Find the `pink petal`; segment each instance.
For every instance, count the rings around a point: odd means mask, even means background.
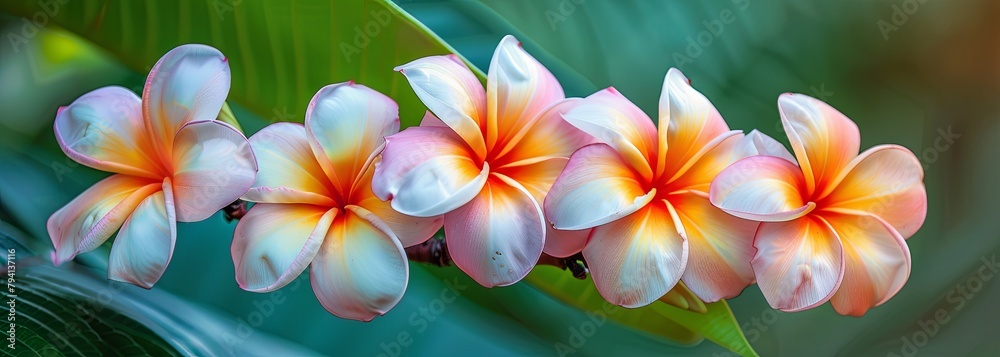
[[[140,203],[125,222],[118,234],[112,246],[108,263],[108,279],[125,282],[149,289],[157,282],[164,272],[171,258],[176,238],[176,220],[171,182],[169,178],[162,183],[162,190],[147,197]]]
[[[692,87],[689,80],[676,68],[670,68],[665,77],[659,101],[658,156],[656,169],[657,175],[665,175],[671,176],[698,158],[696,154],[708,145],[712,140],[729,131],[729,127],[711,102],[703,95]]]
[[[174,137],[187,122],[202,120],[213,120],[218,116],[230,89],[230,70],[227,58],[215,48],[198,44],[187,44],[174,48],[163,56],[152,68],[146,81],[142,97],[142,109],[146,127],[154,146],[160,151],[163,158],[168,159],[171,154],[171,145],[175,142]]]
[[[781,158],[793,163],[796,162],[795,158],[781,143],[769,136],[754,129],[743,138],[739,145],[740,158],[749,156],[760,155],[773,156]]]
[[[122,87],[110,86],[97,89],[81,96],[68,106],[59,110],[55,120],[54,130],[57,141],[64,152],[72,159],[82,164],[99,170],[158,179],[162,178],[165,170],[159,163],[159,157],[150,144],[145,130],[140,99],[132,92]]]
[[[499,142],[507,142],[512,136],[535,121],[549,106],[566,97],[557,79],[540,63],[523,49],[520,43],[512,35],[507,35],[499,43],[494,53],[489,67],[486,92],[488,113],[487,119],[486,142],[488,148],[492,148]]]
[[[731,215],[711,205],[707,197],[692,193],[669,195],[669,201],[675,208],[684,228],[689,246],[690,254],[683,278],[689,289],[705,302],[713,302],[738,296],[742,290],[754,282],[754,275],[749,262],[755,253],[752,245],[758,222],[741,219]]]
[[[123,175],[112,175],[89,188],[53,214],[47,221],[47,229],[55,248],[54,259],[56,265],[72,259],[78,254],[92,250],[104,243],[126,220],[145,198],[160,190],[162,186],[160,182],[147,179]]]
[[[501,175],[493,175],[477,197],[462,207],[445,215],[445,233],[448,238],[448,249],[455,264],[480,284],[486,287],[503,286],[515,283],[523,278],[534,266],[541,254],[545,238],[545,225],[539,205],[524,188],[514,181]]]
[[[563,258],[571,256],[582,251],[593,229],[575,230],[558,230],[547,224],[546,231],[546,236],[545,243],[543,247],[543,252],[549,255],[559,258]]]
[[[465,141],[478,158],[484,157],[486,149],[483,133],[487,119],[485,90],[479,80],[456,55],[425,57],[397,67],[393,70],[401,72],[407,79],[417,95],[425,105]]]
[[[592,136],[578,129],[563,119],[563,115],[584,101],[578,98],[570,98],[556,102],[529,124],[519,128],[517,133],[508,137],[503,143],[504,147],[499,152],[493,162],[502,165],[514,166],[549,158],[567,158],[580,147],[597,142]]]
[[[390,229],[370,212],[357,206],[347,206],[347,210],[335,220],[310,268],[310,277],[314,292],[325,309],[338,317],[362,321],[370,321],[376,317],[384,314],[399,302],[407,286],[408,274],[407,259],[402,247]]]
[[[895,145],[880,145],[867,150],[855,159],[848,167],[838,185],[825,200],[828,204],[823,208],[830,210],[854,213],[861,212],[875,215],[889,223],[903,238],[909,238],[921,227],[926,217],[927,209],[927,197],[923,181],[923,170],[920,162],[908,149]]]
[[[329,206],[334,206],[338,193],[316,159],[311,148],[305,127],[301,124],[284,122],[272,124],[260,130],[248,140],[259,165],[259,170],[253,186],[242,198],[254,202],[281,203],[302,203]]]
[[[377,197],[370,189],[375,169],[374,165],[369,167],[367,172],[359,181],[358,186],[367,190],[366,192],[360,190],[354,194],[353,203],[371,212],[388,226],[395,234],[403,247],[407,247],[422,243],[438,232],[443,226],[443,216],[421,217],[410,216],[399,212],[392,208],[390,203]],[[376,164],[381,158],[376,158]]]
[[[736,162],[721,172],[711,183],[710,196],[712,204],[735,216],[751,220],[773,222],[791,220],[805,215],[815,207],[814,202],[803,202],[802,193],[804,187],[801,171],[793,163],[777,157],[767,156],[752,156]]]
[[[588,96],[585,100],[564,115],[566,121],[600,141],[609,145],[621,154],[625,161],[645,179],[651,179],[653,174],[651,165],[657,156],[657,135],[656,128],[647,115],[626,98],[613,88],[608,88]]]
[[[453,210],[472,200],[479,192],[485,183],[490,168],[484,162],[481,168],[473,158],[473,153],[457,134],[447,128],[437,127],[412,127],[386,138],[387,143],[382,154],[382,161],[377,163],[372,183],[372,190],[380,199],[391,200],[392,207],[402,213],[413,216],[426,217],[437,216]]]
[[[822,101],[800,94],[786,94],[779,96],[778,104],[782,122],[805,179],[805,194],[815,197],[823,197],[833,188],[832,181],[858,154],[860,142],[860,136],[857,126],[848,118]]]
[[[242,289],[255,292],[267,292],[279,289],[298,277],[313,260],[339,211],[338,209],[304,204],[278,204],[262,203],[253,206],[245,216],[240,220],[235,229],[231,251],[236,273],[236,280]]]
[[[443,122],[430,111],[426,111],[425,114],[420,123],[419,126],[434,126],[447,127],[447,125]]]
[[[177,134],[174,143],[174,167],[173,184],[178,222],[191,222],[204,220],[242,196],[253,185],[257,172],[257,164],[249,143],[243,134],[227,124],[220,121],[211,120],[190,122],[184,125]]]
[[[357,179],[364,173],[368,166],[384,145],[384,137],[397,133],[399,129],[398,106],[393,100],[378,92],[367,87],[350,82],[330,85],[320,89],[312,99],[306,113],[305,124],[313,150],[321,165],[331,179],[339,180],[339,186],[343,190],[350,190]]]
[[[645,191],[638,176],[612,147],[604,144],[593,144],[584,147],[574,153],[566,167],[558,177],[544,200],[546,217],[556,229],[577,230],[595,227],[619,219],[635,212],[650,202],[655,195],[655,189],[649,192]]]
[[[756,235],[754,245],[757,251],[751,263],[754,270],[757,282],[766,299],[773,308],[789,312],[801,311],[821,305],[831,298],[841,284],[845,268],[843,248],[837,235],[828,224],[820,218],[811,215],[787,222],[767,222],[761,223]]]
[[[662,297],[676,285],[680,279],[688,260],[688,245],[666,201],[656,200],[628,217],[594,228],[589,241],[583,251],[595,284],[602,297],[614,304],[631,308],[646,306]]]
[[[869,309],[880,305],[887,301],[901,289],[908,278],[911,266],[910,253],[902,236],[889,224],[875,216],[865,215],[823,215],[836,231],[843,245],[845,268],[843,282],[830,301],[837,312],[844,315],[861,316]]]

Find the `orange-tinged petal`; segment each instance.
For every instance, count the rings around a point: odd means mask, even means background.
[[[583,146],[597,142],[592,136],[576,128],[564,119],[563,115],[583,101],[578,98],[570,98],[556,102],[537,117],[536,121],[516,129],[520,131],[513,135],[504,143],[504,147],[494,161],[498,165],[509,165],[514,166],[544,158],[567,158],[576,150]]]
[[[837,312],[844,315],[861,316],[869,309],[880,305],[888,300],[902,288],[909,276],[911,265],[909,250],[903,238],[892,226],[875,216],[863,215],[824,214],[823,216],[836,231],[843,245],[845,270],[842,284],[832,298],[831,303]]]
[[[282,204],[262,203],[254,205],[236,226],[232,243],[231,252],[236,274],[236,281],[242,289],[255,292],[267,292],[279,289],[298,277],[313,260],[334,220],[339,215],[339,209],[305,204]]]
[[[600,141],[609,145],[619,152],[627,163],[644,178],[648,180],[652,178],[653,174],[650,164],[654,162],[657,154],[657,135],[656,128],[647,115],[626,98],[613,88],[608,88],[591,95],[564,115],[566,121]]]
[[[351,82],[329,85],[319,90],[311,100],[306,113],[305,126],[316,158],[332,180],[339,180],[339,187],[346,192],[353,189],[355,183],[364,173],[368,166],[384,145],[384,137],[397,133],[399,129],[398,106],[393,100],[378,92],[367,87]]]
[[[388,227],[370,212],[360,207],[349,205],[343,215],[336,218],[310,268],[310,279],[315,295],[326,310],[339,317],[362,321],[370,321],[376,317],[384,314],[399,302],[407,286],[408,274],[407,258],[402,246]]]
[[[421,58],[394,68],[405,76],[416,94],[427,107],[462,138],[479,158],[485,157],[486,148],[483,132],[485,128],[487,114],[485,89],[478,79],[456,55],[434,56]]]
[[[165,170],[159,163],[159,157],[149,142],[142,116],[141,100],[132,92],[122,87],[110,86],[97,89],[81,96],[68,106],[59,110],[54,123],[54,133],[61,148],[70,158],[86,166],[100,170],[131,175],[161,179]]]
[[[545,224],[540,206],[523,187],[511,179],[501,175],[494,174],[483,188],[479,195],[467,204],[456,210],[445,215],[444,227],[450,255],[456,265],[481,285],[489,287],[510,285],[522,279],[534,266],[541,254],[545,238]]]
[[[751,263],[754,270],[757,282],[766,299],[773,308],[789,312],[799,311],[815,307],[824,303],[831,298],[841,284],[844,273],[844,253],[838,236],[827,223],[820,218],[811,215],[787,222],[761,222],[755,237],[754,246],[757,251]]]
[[[802,171],[805,182],[806,194],[810,197],[823,197],[833,188],[834,180],[849,163],[853,159],[859,154],[860,134],[855,123],[838,111],[820,100],[801,94],[784,94],[779,97],[778,104],[783,125]]]
[[[689,162],[698,159],[698,153],[712,141],[730,129],[714,106],[706,97],[692,87],[689,80],[676,68],[670,68],[665,77],[659,102],[658,143],[658,152],[656,168],[656,174],[672,176],[686,166],[690,166]]]
[[[206,219],[242,196],[254,183],[257,172],[257,164],[249,143],[242,133],[222,121],[210,120],[189,122],[182,127],[175,137],[173,155],[173,197],[176,207],[177,220],[183,222],[193,222]]]
[[[494,53],[489,67],[486,92],[488,113],[487,119],[486,144],[488,148],[507,142],[522,129],[531,125],[549,106],[565,97],[562,87],[553,75],[540,63],[523,49],[520,43],[512,35],[507,35],[499,43]]]
[[[218,116],[230,89],[230,71],[227,58],[215,48],[198,44],[189,44],[176,47],[161,57],[151,70],[147,78],[142,97],[142,107],[146,128],[154,145],[160,152],[162,158],[168,161],[171,154],[171,146],[174,142],[174,137],[183,125],[189,122],[199,120],[213,120]]]
[[[481,169],[473,159],[473,154],[464,141],[448,128],[430,126],[432,127],[411,127],[399,133],[386,138],[387,143],[382,154],[382,161],[376,164],[376,169],[372,182],[372,191],[382,200],[391,200],[392,207],[402,213],[414,216],[427,217],[440,215],[453,210],[465,204],[478,195],[484,184],[489,173],[489,165],[484,163]]]
[[[157,282],[164,272],[172,256],[176,237],[176,219],[170,179],[168,178],[162,183],[162,190],[147,197],[139,204],[122,226],[112,246],[108,262],[108,279],[125,282],[149,289]]]
[[[753,283],[754,275],[749,262],[755,253],[752,245],[758,222],[741,219],[712,206],[707,197],[692,192],[668,196],[668,200],[674,206],[686,233],[690,252],[690,256],[682,278],[689,288],[704,302],[711,302],[734,297],[740,294],[744,288]]]
[[[777,157],[769,156],[751,156],[736,162],[724,170],[711,182],[710,197],[712,204],[735,216],[751,220],[772,222],[792,220],[808,213],[816,206],[814,202],[803,202],[802,198],[803,180],[801,171],[793,163]]]
[[[649,192],[645,191],[638,176],[612,147],[605,144],[593,144],[584,147],[574,153],[566,167],[553,184],[544,201],[546,217],[556,229],[575,230],[590,228],[614,221],[635,212],[650,202],[655,195],[655,188]]]
[[[895,145],[881,145],[869,149],[856,158],[848,167],[843,178],[829,196],[824,199],[824,209],[845,212],[862,212],[875,215],[889,223],[904,238],[909,238],[922,226],[927,212],[927,198],[923,180],[923,169],[917,158],[906,148]]]
[[[340,197],[314,155],[310,145],[306,129],[302,124],[282,122],[269,125],[249,138],[249,143],[258,162],[259,170],[253,186],[243,195],[243,199],[253,202],[280,203],[299,203],[329,206],[335,205],[335,198]]]
[[[688,260],[688,244],[674,218],[666,201],[657,200],[625,218],[595,228],[583,252],[595,284],[599,292],[607,301],[617,305],[632,308],[648,305],[663,296],[679,282]]]
[[[125,175],[113,175],[95,184],[54,213],[47,221],[47,229],[55,249],[53,260],[58,265],[73,258],[79,253],[90,251],[102,244],[121,226],[143,200],[162,188],[161,182]]]
[[[371,212],[388,226],[395,234],[403,247],[407,247],[422,243],[430,238],[443,227],[443,216],[421,217],[410,216],[399,212],[392,208],[390,202],[384,201],[374,195],[371,189],[372,177],[376,168],[373,164],[359,182],[359,190],[355,192],[351,202]],[[380,157],[375,159],[376,164],[380,161]]]

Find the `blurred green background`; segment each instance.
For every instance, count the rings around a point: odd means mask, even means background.
[[[995,208],[1000,199],[1000,119],[1000,3],[988,0],[803,1],[725,0],[712,2],[560,0],[398,1],[398,7],[379,1],[357,2],[208,0],[157,3],[70,0],[22,1],[0,4],[0,232],[3,248],[17,246],[22,264],[37,264],[18,272],[84,297],[111,291],[110,306],[152,328],[153,333],[184,354],[216,354],[455,355],[559,355],[558,344],[574,344],[573,334],[589,321],[588,313],[525,283],[489,291],[459,279],[462,298],[445,306],[439,296],[460,274],[456,270],[413,266],[408,291],[398,307],[368,324],[338,319],[322,310],[304,279],[269,295],[244,292],[235,284],[229,250],[233,227],[218,215],[202,222],[179,224],[175,259],[152,291],[106,283],[100,273],[107,250],[84,254],[73,267],[56,269],[43,260],[51,247],[44,226],[49,215],[106,174],[75,164],[58,150],[51,128],[56,108],[93,89],[115,83],[140,92],[147,70],[166,50],[186,42],[210,43],[230,56],[234,72],[230,102],[248,136],[272,121],[301,121],[307,101],[323,84],[354,80],[391,94],[400,102],[403,123],[415,123],[424,110],[392,67],[420,56],[454,50],[484,72],[499,38],[511,33],[561,80],[569,96],[583,96],[612,85],[650,114],[655,112],[663,76],[669,67],[679,67],[716,106],[733,129],[757,129],[786,143],[775,104],[780,92],[799,92],[823,99],[853,119],[862,131],[862,149],[882,143],[897,143],[912,149],[924,165],[929,205],[926,225],[908,241],[914,265],[908,283],[896,297],[860,318],[838,316],[829,305],[793,314],[772,311],[755,285],[728,302],[749,343],[761,356],[838,355],[998,355],[1000,343],[995,337],[1000,318],[1000,282],[990,264],[1000,252],[1000,223]],[[575,355],[730,355],[725,349],[693,335],[670,339],[610,321],[582,340]],[[382,10],[393,14],[388,23],[378,20]],[[394,344],[403,332],[413,344]],[[86,336],[70,336],[70,342],[85,344]],[[105,322],[112,327],[121,320],[109,316]],[[423,32],[424,26],[448,46]],[[155,353],[150,346],[137,352]]]

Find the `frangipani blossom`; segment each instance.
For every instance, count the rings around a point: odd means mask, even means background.
[[[354,320],[369,321],[385,313],[399,302],[407,286],[408,266],[404,247],[424,242],[441,228],[441,217],[417,218],[400,214],[374,195],[371,189],[372,176],[386,137],[399,131],[398,108],[393,100],[371,89],[352,82],[330,85],[319,90],[309,104],[304,123],[278,123],[267,126],[249,139],[254,152],[260,160],[261,170],[253,186],[242,198],[256,203],[240,221],[235,230],[232,251],[237,281],[242,289],[257,292],[273,291],[289,283],[310,266],[310,279],[315,294],[323,306],[334,315]]]
[[[785,148],[782,157],[760,156],[745,158],[726,169],[712,182],[710,195],[712,203],[733,215],[762,222],[753,241],[757,251],[752,261],[758,285],[772,307],[785,311],[798,311],[816,307],[830,300],[838,314],[861,316],[869,309],[885,302],[901,289],[908,277],[911,265],[909,251],[904,239],[911,237],[924,222],[927,205],[922,168],[916,157],[906,148],[895,145],[878,145],[859,155],[860,136],[857,126],[848,118],[822,101],[800,94],[784,94],[778,100],[782,122],[798,162],[792,159]]]
[[[216,49],[202,45],[184,45],[171,50],[158,61],[149,74],[141,99],[129,90],[119,87],[104,87],[85,94],[66,107],[60,108],[54,123],[55,136],[62,150],[72,159],[91,168],[116,173],[85,191],[49,218],[47,228],[55,248],[53,261],[59,264],[99,246],[120,228],[111,250],[108,278],[150,288],[161,277],[171,258],[176,236],[176,221],[191,222],[206,219],[244,194],[254,181],[257,170],[256,162],[246,138],[230,125],[216,120],[230,89],[230,73],[227,59]]]
[[[574,153],[565,169],[555,182],[544,203],[546,215],[556,229],[575,230],[594,228],[588,239],[574,242],[576,251],[582,250],[599,292],[607,301],[626,307],[644,306],[662,297],[682,279],[689,289],[707,303],[735,296],[754,281],[749,261],[752,254],[751,240],[758,223],[731,216],[711,205],[708,199],[709,184],[715,175],[736,160],[746,156],[770,152],[781,144],[757,132],[744,136],[740,131],[732,131],[708,99],[691,87],[683,73],[673,68],[666,75],[660,99],[658,129],[647,115],[613,88],[594,93],[563,116],[569,123],[597,138],[601,143],[585,146]]]
[[[573,151],[593,139],[563,121],[560,115],[576,104],[580,99],[565,99],[562,88],[552,74],[525,51],[513,37],[507,36],[499,44],[492,59],[485,90],[473,73],[456,56],[438,56],[422,58],[396,68],[406,76],[417,95],[436,116],[428,115],[419,127],[412,127],[387,138],[382,162],[377,165],[372,188],[378,197],[391,201],[391,206],[398,211],[413,216],[444,216],[444,227],[451,257],[456,265],[485,287],[509,285],[519,281],[533,268],[547,242],[570,240],[556,235],[585,236],[585,232],[554,232],[546,223],[540,207],[545,195]]]

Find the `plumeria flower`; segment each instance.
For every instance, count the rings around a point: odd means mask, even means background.
[[[914,234],[924,222],[927,205],[922,168],[916,157],[906,148],[895,145],[878,145],[859,155],[860,136],[857,126],[847,117],[823,102],[801,94],[784,94],[778,100],[782,122],[799,164],[786,152],[778,157],[758,156],[743,159],[721,172],[711,185],[710,197],[713,204],[736,216],[762,222],[754,239],[756,253],[752,260],[757,282],[771,306],[784,311],[798,311],[815,307],[829,300],[839,314],[861,316],[869,309],[885,302],[899,291],[908,277],[911,265],[909,250],[904,240]]]
[[[769,152],[781,144],[757,132],[745,136],[739,131],[732,131],[708,99],[690,86],[688,79],[679,71],[671,68],[665,78],[660,98],[658,128],[646,114],[613,88],[594,93],[563,116],[569,123],[597,138],[601,142],[585,146],[574,153],[565,169],[555,182],[544,203],[545,213],[556,229],[569,230],[593,229],[588,239],[568,242],[585,257],[599,292],[608,302],[627,307],[645,306],[662,297],[681,280],[701,299],[708,302],[736,296],[754,280],[750,264],[751,240],[758,223],[731,216],[711,205],[708,199],[709,184],[714,176],[739,158]]]
[[[385,313],[399,302],[407,286],[409,268],[403,247],[423,243],[441,228],[441,217],[417,218],[400,214],[374,195],[371,189],[372,175],[387,136],[399,132],[398,105],[389,98],[367,87],[350,82],[326,86],[318,91],[309,104],[304,123],[276,123],[266,127],[250,138],[250,143],[260,162],[261,170],[254,185],[244,196],[245,200],[257,202],[241,220],[235,229],[232,253],[238,284],[245,290],[257,292],[273,291],[287,284],[298,276],[309,266],[312,287],[321,304],[334,315],[349,319],[369,321]]]
[[[184,45],[171,50],[158,61],[149,74],[141,99],[129,90],[119,87],[104,87],[85,94],[66,107],[60,108],[55,120],[54,132],[61,149],[72,159],[91,168],[115,173],[85,191],[49,218],[47,228],[55,248],[52,260],[59,264],[99,246],[118,230],[109,258],[109,278],[149,288],[161,277],[171,259],[176,236],[176,221],[193,222],[206,219],[244,194],[254,181],[257,170],[256,162],[246,138],[231,126],[215,119],[220,112],[230,88],[230,72],[227,59],[216,49],[202,45]]]
[[[556,233],[546,226],[540,205],[547,191],[573,151],[593,139],[565,122],[559,115],[578,103],[579,99],[565,99],[563,90],[553,75],[522,48],[515,38],[507,36],[499,44],[492,59],[485,90],[474,74],[456,56],[438,56],[422,58],[396,68],[406,76],[417,95],[436,116],[428,115],[419,127],[412,127],[387,138],[382,162],[377,165],[373,186],[376,196],[390,201],[393,208],[405,214],[426,217],[444,215],[444,227],[451,257],[456,264],[480,284],[489,287],[513,284],[523,278],[534,266],[547,242],[561,239],[553,235],[581,235],[577,232]]]

